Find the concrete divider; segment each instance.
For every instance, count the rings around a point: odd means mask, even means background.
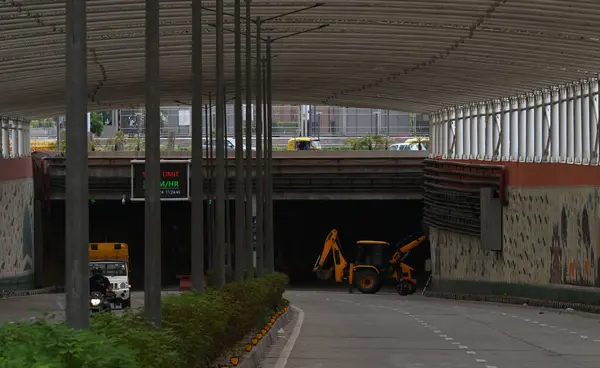
[[[56,292],[60,292],[60,288],[55,286],[43,288],[38,289],[24,290],[0,290],[0,299],[4,299],[14,297],[26,296],[44,294]]]
[[[424,295],[428,297],[432,297],[457,300],[474,301],[480,301],[496,303],[516,304],[521,305],[526,304],[527,306],[560,309],[565,309],[570,308],[574,310],[591,313],[596,313],[600,314],[600,305],[577,303],[558,301],[534,299],[522,297],[517,297],[505,295],[490,295],[468,294],[449,293],[445,292],[427,291]]]

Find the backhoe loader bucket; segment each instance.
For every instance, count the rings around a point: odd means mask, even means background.
[[[315,273],[319,279],[324,280],[329,280],[331,277],[333,273],[333,268],[329,268],[331,269],[322,269],[315,271]]]

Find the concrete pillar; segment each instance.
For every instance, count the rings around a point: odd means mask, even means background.
[[[518,154],[518,161],[522,162],[526,161],[527,153],[527,127],[528,123],[527,104],[527,99],[525,95],[521,95],[518,99],[518,134],[517,132],[518,148],[517,150]]]
[[[582,164],[589,164],[591,159],[590,130],[590,85],[588,81],[582,84],[581,97],[581,120],[582,128],[581,132],[582,140]]]
[[[533,136],[530,138],[533,142],[533,157],[535,162],[541,162],[543,153],[543,147],[545,140],[543,139],[545,134],[547,131],[543,125],[543,117],[544,113],[543,98],[542,91],[537,91],[534,96],[534,117],[535,123],[533,129]]]
[[[7,117],[0,117],[1,142],[2,152],[1,150],[2,156],[2,157],[7,158],[10,156],[10,151],[9,147],[10,143],[9,130],[9,121]]]
[[[527,107],[526,114],[527,112],[526,123],[525,152],[525,161],[532,162],[534,158],[535,154],[535,128],[536,124],[535,113],[535,96],[532,94],[528,94],[526,98],[527,102]]]
[[[494,160],[494,152],[496,139],[495,138],[495,134],[497,130],[495,127],[495,121],[497,113],[494,105],[492,100],[485,104],[485,123],[486,127],[485,148],[485,160]]]
[[[346,135],[347,137],[347,109],[348,108],[344,107],[342,109],[342,129],[341,134],[338,135],[345,137]]]
[[[518,161],[519,154],[518,150],[519,146],[518,136],[519,138],[519,102],[517,97],[511,97],[510,108],[510,161]]]
[[[478,142],[479,136],[479,129],[478,108],[476,104],[472,104],[470,107],[470,124],[471,128],[470,135],[470,154],[469,159],[476,159],[478,156],[479,149],[478,145],[479,141]]]
[[[463,116],[464,110],[462,106],[458,106],[456,110],[456,141],[455,158],[459,159],[463,159],[464,157],[465,134],[464,129],[464,120]]]
[[[161,327],[161,233],[160,168],[160,64],[159,51],[160,45],[159,16],[159,0],[146,0],[145,39],[145,60],[146,86],[145,154],[146,158],[145,165],[147,187],[145,193],[145,281],[144,306],[146,318],[157,327]]]
[[[471,108],[468,104],[464,108],[463,122],[464,144],[463,159],[471,159],[471,146],[472,148],[471,142],[472,138],[471,125]]]
[[[456,158],[456,147],[457,143],[456,141],[457,137],[456,124],[457,126],[456,119],[456,111],[454,107],[451,107],[448,111],[448,115],[449,121],[447,126],[449,139],[448,146],[449,144],[448,158],[452,158],[452,159]]]
[[[485,159],[486,150],[487,132],[487,112],[485,103],[479,103],[478,106],[478,148],[477,159],[481,160]]]
[[[550,113],[551,139],[550,149],[551,157],[551,162],[559,162],[561,158],[561,152],[560,148],[561,144],[560,134],[562,129],[560,121],[561,114],[560,113],[560,90],[556,88],[551,91],[551,108],[550,106],[551,114]]]
[[[582,135],[583,131],[582,126],[582,90],[580,84],[574,84],[574,97],[573,101],[574,107],[573,111],[574,111],[574,163],[578,164],[582,164],[583,148],[583,139]]]
[[[502,104],[500,100],[494,100],[490,108],[493,110],[493,114],[490,120],[493,127],[492,139],[493,143],[491,148],[492,152],[492,159],[496,161],[501,160],[501,145],[499,145],[501,137],[502,125]]]
[[[17,157],[19,156],[18,151],[18,132],[17,121],[14,120],[10,120],[11,143],[10,157]]]
[[[66,318],[69,327],[77,329],[89,327],[89,284],[87,280],[89,276],[88,255],[87,245],[89,241],[89,203],[88,174],[88,153],[87,132],[82,122],[86,119],[87,107],[87,33],[86,0],[67,0],[66,6],[66,116],[71,125],[66,131],[66,141],[69,157],[66,163],[66,199],[65,203],[66,244],[66,278],[65,282],[66,300]]]
[[[449,140],[451,136],[450,127],[449,115],[449,111],[446,107],[446,109],[442,110],[441,114],[442,126],[442,157],[447,158],[449,154],[449,147],[450,143]]]
[[[20,157],[26,155],[25,151],[24,140],[25,124],[22,118],[18,118],[17,123],[17,128],[18,146],[17,150],[19,158]]]
[[[591,156],[593,160],[592,163],[597,165],[600,164],[600,159],[598,153],[600,136],[598,135],[599,123],[599,98],[598,94],[599,90],[599,85],[598,80],[590,81],[590,101],[589,106],[590,114],[590,146]]]
[[[568,153],[567,146],[567,125],[567,89],[562,85],[559,89],[560,96],[559,99],[559,115],[558,119],[559,133],[559,153],[560,157],[559,159],[562,163],[566,162]]]
[[[192,222],[191,239],[191,279],[193,288],[198,292],[204,292],[204,179],[203,152],[202,148],[203,132],[202,125],[203,87],[202,68],[203,70],[202,47],[202,2],[198,0],[192,3],[192,65],[193,87],[191,121],[192,170],[193,176],[191,191],[192,196],[191,213]],[[242,145],[239,140],[235,145]]]
[[[500,153],[502,161],[508,161],[511,156],[510,144],[511,132],[511,104],[509,99],[506,98],[501,101],[501,110],[502,108],[501,117],[501,151]]]
[[[567,86],[567,152],[567,163],[573,163],[575,154],[575,137],[574,133],[575,129],[574,93],[574,89],[572,85]]]

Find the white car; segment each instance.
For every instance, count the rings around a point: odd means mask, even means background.
[[[395,143],[390,146],[390,150],[409,151],[418,151],[418,144],[414,143],[413,144],[405,143]]]

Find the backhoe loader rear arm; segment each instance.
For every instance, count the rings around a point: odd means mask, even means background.
[[[334,267],[335,282],[342,282],[344,278],[344,271],[347,269],[348,263],[342,253],[338,237],[338,231],[334,228],[327,237],[321,254],[314,265],[313,270],[315,272],[328,270]]]

